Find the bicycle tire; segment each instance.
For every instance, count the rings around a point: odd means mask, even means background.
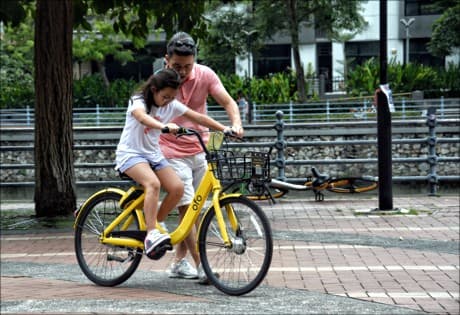
[[[107,191],[97,195],[85,205],[78,217],[76,224],[75,235],[75,250],[78,263],[84,274],[93,282],[102,286],[115,286],[120,284],[127,280],[135,271],[139,265],[143,253],[142,249],[136,248],[129,248],[103,244],[99,241],[104,229],[123,211],[119,206],[119,202],[122,196],[119,192]],[[134,219],[131,225],[134,229],[139,230],[139,220],[137,216],[133,214]]]
[[[260,207],[254,202],[242,196],[222,199],[220,203],[229,236],[232,241],[232,248],[225,247],[221,238],[219,228],[216,220],[214,208],[210,208],[203,218],[200,229],[198,244],[202,266],[210,282],[218,289],[226,294],[238,296],[248,293],[253,290],[262,282],[270,267],[273,251],[273,242],[271,228],[267,217]],[[239,225],[234,230],[230,225],[228,211],[235,214]]]
[[[263,188],[257,190],[246,187],[248,186],[247,182],[237,187],[231,192],[236,193],[240,193],[249,199],[254,201],[269,200],[272,198],[277,199],[282,197],[286,195],[290,190],[277,188],[269,187],[267,192],[267,188],[263,187]]]
[[[378,185],[378,183],[375,179],[363,177],[343,177],[345,178],[340,178],[329,180],[327,188],[328,190],[337,193],[358,193],[367,192],[376,189]]]

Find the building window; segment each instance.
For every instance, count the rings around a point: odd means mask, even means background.
[[[291,67],[291,44],[281,44],[279,45],[267,45],[258,52],[254,59],[254,74],[260,77],[268,75],[274,73],[281,72],[285,71]]]
[[[411,38],[409,44],[410,48],[409,53],[409,61],[427,66],[438,67],[444,67],[445,63],[445,58],[438,57],[431,55],[427,49],[427,45],[431,39],[428,38]]]
[[[347,61],[351,61],[350,68],[352,69],[358,65],[362,65],[366,61],[372,57],[377,58],[379,57],[379,51],[380,47],[379,41],[369,41],[367,42],[349,42],[345,43],[345,53]]]
[[[442,11],[434,5],[432,0],[405,0],[405,16],[410,16],[429,15],[433,15],[442,14]]]

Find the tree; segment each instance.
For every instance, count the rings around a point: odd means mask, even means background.
[[[460,49],[460,36],[458,31],[460,28],[460,2],[458,1],[436,0],[433,5],[439,8],[444,13],[433,23],[432,30],[432,37],[428,46],[429,51],[434,55],[442,57],[447,56],[453,53],[455,49]]]
[[[35,112],[35,179],[35,209],[37,217],[63,215],[71,213],[75,208],[76,199],[74,185],[72,114],[72,23],[73,11],[72,0],[37,0],[36,6],[34,63],[35,67],[35,89],[36,93]]]
[[[105,59],[107,55],[112,55],[116,61],[117,60],[123,64],[134,60],[132,50],[124,48],[123,43],[128,41],[127,37],[120,34],[115,33],[112,23],[107,22],[104,17],[95,17],[92,23],[92,30],[90,31],[85,30],[80,27],[75,31],[75,35],[73,41],[73,58],[79,62],[90,61],[96,62],[95,63],[104,83],[105,88],[108,92],[110,86],[110,82],[107,76],[105,64]]]
[[[108,0],[104,1],[90,0],[36,0],[35,33],[35,85],[36,93],[35,110],[36,114],[35,133],[35,211],[37,216],[51,217],[62,214],[70,214],[76,207],[75,183],[73,163],[72,94],[72,31],[74,26],[82,25],[91,30],[91,25],[84,18],[90,8],[97,14],[108,14],[114,21],[113,27],[116,32],[120,31],[134,38],[145,38],[151,31],[148,27],[147,21],[149,16],[157,16],[156,27],[165,29],[169,37],[177,29],[188,31],[197,26],[204,8],[204,0],[194,1],[182,0],[165,2],[161,0]],[[25,18],[24,5],[33,1],[28,0],[0,1],[0,19],[5,23],[16,25]],[[200,33],[201,27],[196,27],[196,34]]]
[[[281,33],[287,33],[291,39],[294,62],[297,79],[297,86],[300,102],[306,101],[305,80],[303,66],[299,50],[299,34],[301,27],[311,27],[324,31],[330,39],[336,38],[341,30],[348,30],[352,31],[364,26],[364,20],[359,12],[361,4],[360,1],[336,0],[311,0],[307,1],[297,0],[261,0],[259,1],[254,1],[255,11],[256,27],[259,31],[261,35],[267,38],[272,38],[277,31]]]

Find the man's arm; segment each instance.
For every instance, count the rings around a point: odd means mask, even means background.
[[[233,131],[238,134],[236,135],[242,138],[244,131],[242,126],[240,114],[238,106],[232,97],[228,93],[225,89],[223,89],[217,93],[213,97],[217,103],[221,105],[225,110],[230,119],[232,126]]]

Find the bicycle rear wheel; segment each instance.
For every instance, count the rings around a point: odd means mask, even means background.
[[[329,181],[327,189],[330,191],[337,193],[358,193],[365,192],[373,190],[377,188],[378,184],[377,180],[372,178],[362,177],[349,177],[347,178],[342,178],[334,179]]]
[[[99,285],[104,286],[114,286],[122,283],[128,279],[136,270],[141,260],[143,251],[138,248],[129,248],[103,244],[99,241],[104,229],[123,211],[119,206],[119,202],[122,196],[119,192],[107,191],[96,196],[86,204],[77,218],[75,234],[75,250],[78,263],[83,272],[90,280]],[[133,214],[129,219],[132,221],[129,229],[139,230],[139,221],[137,216]],[[128,228],[119,226],[116,230],[125,230]]]
[[[226,247],[223,243],[213,207],[208,211],[203,219],[199,234],[199,249],[202,266],[209,280],[221,291],[230,295],[242,295],[248,293],[258,286],[267,274],[271,263],[273,248],[272,232],[268,219],[260,207],[252,201],[242,196],[226,198],[220,201],[226,227],[232,243],[231,247]],[[232,217],[236,219],[236,226],[231,227]]]

